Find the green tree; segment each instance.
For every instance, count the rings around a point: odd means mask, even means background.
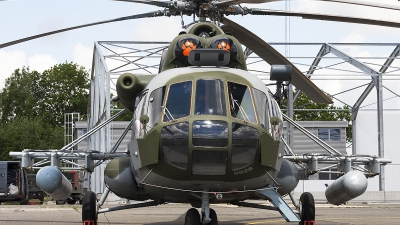
[[[16,69],[10,77],[6,79],[4,87],[2,92],[0,92],[1,114],[0,122],[4,123],[8,122],[18,115],[19,117],[32,118],[40,115],[38,102],[42,100],[44,96],[43,89],[39,86],[40,78],[40,74],[36,71],[30,71],[28,66],[21,69]]]
[[[6,80],[5,87],[1,90],[0,95],[0,160],[5,160],[10,159],[7,154],[11,151],[20,151],[27,148],[38,149],[56,149],[63,146],[63,134],[64,114],[72,112],[79,112],[84,119],[87,113],[89,80],[88,73],[84,68],[72,63],[64,63],[56,65],[50,69],[45,71],[41,74],[36,71],[30,71],[28,67],[15,70],[11,77]]]
[[[0,160],[16,160],[9,156],[9,151],[20,151],[24,149],[60,149],[63,145],[63,127],[52,126],[39,118],[30,118],[16,117],[11,121],[2,125],[2,129],[0,129]]]
[[[43,88],[44,94],[44,99],[40,103],[41,113],[51,124],[61,126],[64,122],[64,113],[80,112],[81,117],[86,117],[87,111],[89,92],[89,75],[85,68],[72,63],[64,63],[56,65],[50,69],[43,72],[39,85]]]
[[[351,112],[348,106],[338,107],[333,105],[323,104],[319,104],[312,102],[303,92],[297,100],[294,105],[294,109],[313,109],[311,110],[298,111],[294,111],[293,119],[299,121],[348,121],[349,125],[346,129],[346,137],[348,144],[352,139],[352,125],[350,124],[351,120]],[[286,103],[282,105],[286,108]],[[317,110],[320,109],[320,111]]]
[[[4,123],[11,121],[14,117],[34,118],[39,117],[44,118],[48,123],[59,126],[62,126],[64,122],[64,113],[79,112],[82,117],[86,117],[89,92],[89,82],[88,73],[84,68],[72,63],[64,63],[56,65],[50,69],[45,71],[41,74],[36,71],[30,71],[28,67],[23,67],[14,71],[10,78],[6,79],[5,86],[0,94],[1,122]]]

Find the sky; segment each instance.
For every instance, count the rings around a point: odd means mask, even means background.
[[[80,29],[34,40],[0,49],[0,88],[4,88],[4,80],[11,75],[15,69],[29,66],[31,70],[43,71],[58,63],[69,62],[77,63],[89,69],[91,65],[94,41],[170,41],[182,30],[180,17],[162,17],[126,21]],[[41,0],[30,1],[25,0],[0,1],[0,44],[17,39],[53,30],[87,23],[158,10],[161,8],[133,3],[108,0],[71,0],[67,1]],[[295,43],[303,42],[312,43],[397,43],[400,39],[400,28],[390,28],[334,22],[308,20],[292,17],[290,21],[290,42]],[[293,11],[353,16],[395,21],[400,21],[400,13],[392,10],[376,9],[370,7],[306,0],[292,0],[289,7]],[[273,16],[249,16],[231,16],[230,18],[255,33],[268,43],[285,42],[285,18]],[[364,57],[387,57],[395,47],[384,47],[366,48],[358,46],[338,46],[341,50],[353,56]],[[331,95],[368,82],[368,75],[362,82],[358,81],[326,80],[315,80],[316,84]],[[290,47],[290,56],[308,55],[312,57],[316,55],[320,47],[316,45],[312,47]],[[289,8],[284,1],[260,4],[242,4],[248,7],[282,10]],[[346,96],[338,96],[349,105],[353,105],[363,89],[361,88]],[[400,81],[384,81],[384,85],[395,92],[399,87]],[[396,107],[400,108],[399,98],[392,98],[386,105],[390,108]],[[400,6],[400,2],[396,0],[380,0],[379,3]],[[372,92],[366,104],[372,104],[377,99]],[[318,74],[333,73],[347,73],[345,72],[319,70]],[[192,17],[184,16],[185,24],[192,22]],[[384,96],[391,97],[395,94],[385,90]],[[343,65],[350,70],[356,70],[350,65]],[[308,67],[298,65],[301,70],[305,71]],[[321,65],[329,65],[329,60],[325,60]],[[284,54],[284,47],[276,47]],[[400,63],[395,61],[394,66],[400,67]],[[379,66],[375,64],[374,69],[379,70]],[[382,59],[380,65],[386,60]]]

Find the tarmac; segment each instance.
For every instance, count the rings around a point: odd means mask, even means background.
[[[387,224],[394,225],[400,224],[400,204],[379,204],[354,203],[346,205],[336,206],[328,204],[316,204],[316,224],[320,225],[379,224]],[[81,215],[82,209],[80,205],[56,205],[52,202],[41,205],[0,205],[0,224],[11,225],[48,225],[52,224],[63,225],[73,225],[82,224],[81,219]],[[191,207],[189,204],[165,204],[163,205],[118,211],[99,214],[98,220],[98,224],[111,224],[150,225],[183,225],[186,211]],[[239,207],[231,205],[221,204],[223,205],[210,205],[217,213],[219,225],[234,225],[297,224],[299,223],[287,223],[277,211]],[[109,205],[110,208],[118,205]],[[104,209],[109,206],[103,206]]]

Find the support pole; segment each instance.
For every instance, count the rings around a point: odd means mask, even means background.
[[[294,106],[293,95],[293,88],[292,84],[289,84],[288,86],[287,93],[288,97],[287,102],[287,116],[291,119],[293,120],[293,110]],[[292,125],[289,123],[287,123],[287,143],[292,150],[293,148],[293,134],[294,130]]]
[[[383,116],[383,95],[382,91],[383,87],[382,82],[382,75],[383,74],[379,73],[377,81],[377,109],[378,119],[377,117],[378,123],[378,153],[379,158],[384,158],[384,137]],[[381,170],[379,182],[379,191],[385,191],[385,175],[384,166],[381,166]]]

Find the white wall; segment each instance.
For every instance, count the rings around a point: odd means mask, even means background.
[[[388,158],[392,160],[392,163],[385,167],[385,191],[400,191],[400,166],[395,164],[400,164],[399,148],[400,134],[399,130],[400,128],[400,112],[387,111],[383,113],[384,129],[384,158]],[[370,155],[378,155],[378,134],[377,113],[374,111],[360,111],[356,120],[357,132],[356,136],[357,140],[357,147],[356,149],[357,155],[361,155],[365,154]],[[369,184],[367,191],[379,191],[379,176],[368,180]]]
[[[373,199],[373,196],[379,195],[379,178],[378,176],[368,179],[368,187],[366,193],[359,197],[360,199],[371,200],[381,200],[384,198],[387,200],[395,200],[400,198],[400,148],[398,147],[400,142],[400,112],[384,112],[383,118],[384,122],[384,158],[388,158],[392,160],[392,163],[385,167],[385,176],[386,180],[385,185],[386,191],[392,193],[387,193],[385,198],[384,195],[376,197],[378,199]],[[378,146],[377,113],[374,111],[360,111],[357,118],[357,132],[356,136],[357,140],[357,155],[378,155]],[[316,194],[316,199],[324,199],[323,193],[325,190],[325,184],[329,184],[333,182],[332,180],[301,180],[295,190],[296,193],[309,192]],[[394,193],[394,197],[390,195]]]
[[[363,154],[378,155],[378,136],[377,113],[371,111],[365,112],[361,111],[358,115],[356,122],[357,130],[357,148],[356,150],[358,155]],[[400,164],[399,149],[400,131],[399,133],[400,125],[400,112],[384,112],[383,118],[384,124],[384,158],[390,158],[393,164]]]

